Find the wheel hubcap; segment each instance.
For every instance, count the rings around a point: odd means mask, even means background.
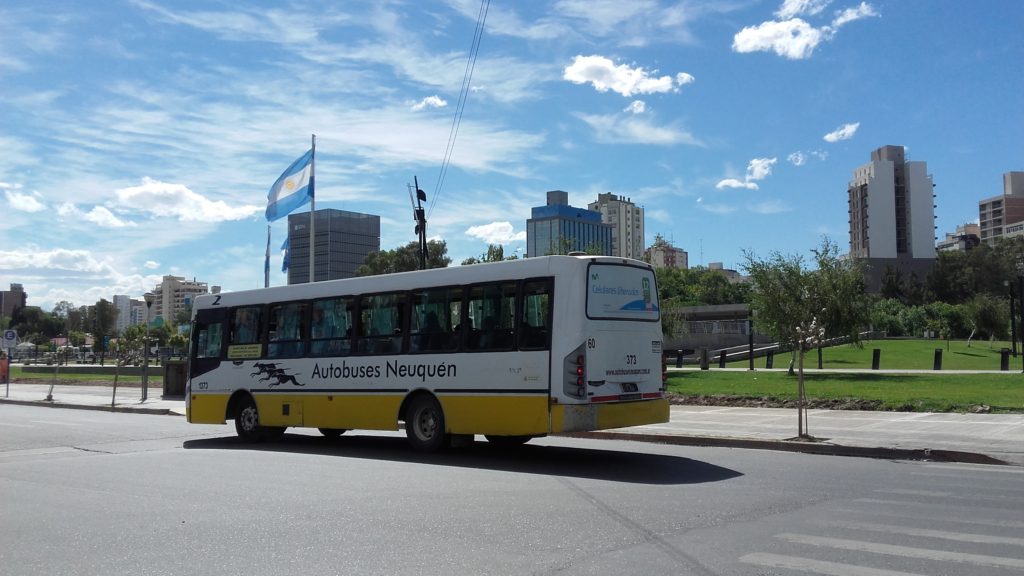
[[[240,416],[242,428],[248,432],[254,431],[257,425],[257,413],[255,408],[251,407],[247,407],[242,412]]]
[[[436,431],[437,424],[435,416],[431,410],[425,410],[427,409],[421,411],[417,420],[418,424],[417,429],[421,438],[425,439],[429,439],[433,437]]]

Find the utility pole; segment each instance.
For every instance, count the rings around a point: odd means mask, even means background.
[[[427,248],[425,211],[421,203],[426,201],[426,194],[418,185],[418,179],[414,175],[415,201],[412,197],[412,192],[410,189],[410,199],[412,203],[414,219],[416,223],[415,230],[418,236],[419,244],[419,249],[420,269],[424,271],[427,267]]]

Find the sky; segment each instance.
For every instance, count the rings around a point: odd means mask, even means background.
[[[416,177],[428,198],[428,236],[445,240],[454,265],[499,243],[507,254],[523,254],[530,207],[544,205],[546,190],[567,190],[571,205],[583,207],[608,191],[645,207],[647,244],[658,234],[689,253],[691,267],[716,262],[741,271],[747,255],[808,254],[825,236],[848,248],[847,183],[878,146],[904,145],[909,159],[925,161],[936,186],[936,237],[978,218],[977,201],[1002,193],[1002,173],[1024,169],[1024,4],[1016,0],[878,0],[670,1],[664,0],[388,1],[5,0],[0,6],[0,289],[21,282],[31,305],[49,310],[62,299],[83,306],[120,293],[139,298],[169,273],[235,290],[263,287],[267,192],[281,173],[316,141],[316,206],[380,215],[383,250],[416,240],[408,187]],[[271,286],[288,283],[281,264],[286,218],[272,223]]]

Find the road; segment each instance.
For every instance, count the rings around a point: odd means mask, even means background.
[[[546,438],[515,451],[501,452],[483,442],[442,455],[412,453],[399,433],[346,435],[334,442],[306,432],[288,433],[282,442],[254,447],[237,442],[229,426],[191,426],[179,417],[0,405],[0,570],[5,574],[469,574],[796,575],[877,576],[955,574],[1024,574],[1024,469],[1015,467],[900,462],[735,449],[681,447],[620,441]]]

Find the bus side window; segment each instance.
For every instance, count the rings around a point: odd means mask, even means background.
[[[311,353],[316,356],[339,356],[351,354],[352,348],[352,331],[355,302],[352,298],[338,298],[327,300],[315,301],[312,306],[311,331]]]
[[[275,305],[270,308],[268,327],[268,345],[267,356],[271,358],[285,358],[301,356],[304,354],[304,338],[306,331],[306,320],[307,304],[294,302]]]
[[[234,345],[239,344],[252,344],[260,342],[260,315],[261,309],[259,306],[237,307],[233,312],[230,339],[230,344]]]
[[[439,288],[412,293],[412,307],[410,321],[410,352],[430,352],[453,351],[458,347],[458,335],[454,330],[458,324],[461,310],[462,292],[461,288]]]
[[[551,315],[551,282],[547,280],[524,281],[522,292],[522,315],[520,319],[519,336],[519,348],[523,350],[540,350],[549,348],[549,342]]]
[[[468,312],[471,328],[468,338],[468,348],[472,350],[508,350],[512,348],[514,341],[516,287],[514,282],[472,286],[469,291]]]
[[[360,353],[369,354],[396,354],[402,352],[403,332],[403,323],[405,308],[405,299],[403,293],[388,293],[363,296],[360,302],[360,332],[358,349]]]
[[[197,325],[197,335],[196,358],[219,358],[221,354],[221,349],[223,333],[223,324],[218,322],[205,325]]]

